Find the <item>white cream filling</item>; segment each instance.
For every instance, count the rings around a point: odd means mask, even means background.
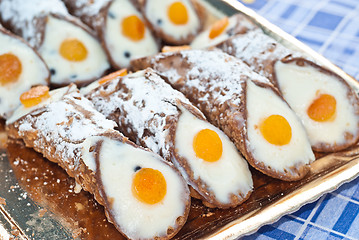
[[[237,22],[237,18],[231,17],[227,19],[229,20],[229,22],[227,27],[223,30],[223,32],[214,38],[212,40],[209,36],[210,32],[211,32],[212,26],[211,26],[207,29],[196,36],[196,38],[192,41],[190,45],[192,49],[203,49],[212,46],[214,46],[228,39],[230,36],[227,32],[228,29],[235,27],[235,26]]]
[[[152,0],[146,2],[146,6],[145,13],[148,19],[152,24],[155,28],[159,28],[163,30],[163,32],[172,37],[178,40],[185,38],[191,34],[195,34],[199,29],[200,25],[200,21],[197,15],[195,10],[189,0],[185,0],[179,1],[187,8],[188,19],[187,23],[181,25],[177,25],[171,22],[169,18],[167,13],[169,8],[171,4],[179,0],[170,0],[166,1],[160,0]],[[160,20],[162,24],[158,24],[158,20]]]
[[[93,137],[85,138],[87,139],[83,142],[81,152],[82,159],[84,163],[91,171],[95,172],[97,171],[96,162],[95,158],[94,151],[90,151],[90,148],[94,146],[96,143],[102,139],[104,138],[100,136],[91,136]]]
[[[280,89],[283,95],[286,100],[302,121],[307,132],[311,143],[313,145],[320,143],[326,143],[331,144],[335,143],[340,144],[345,142],[345,131],[355,135],[358,127],[358,118],[355,114],[353,103],[351,103],[347,97],[347,90],[340,81],[339,81],[332,76],[319,72],[316,68],[309,66],[301,67],[296,65],[295,63],[285,64],[280,61],[278,61],[275,65],[276,74]],[[336,100],[336,115],[334,121],[320,122],[312,120],[307,114],[307,110],[314,100],[318,97],[318,93],[332,95]]]
[[[138,41],[134,41],[127,37],[123,35],[122,30],[122,23],[123,19],[129,16],[134,15],[138,17],[143,23],[144,21],[139,11],[131,4],[129,0],[124,1],[116,0],[112,2],[112,3],[108,11],[106,22],[105,37],[105,42],[110,54],[112,59],[118,66],[125,67],[129,67],[130,60],[147,56],[152,55],[158,52],[159,48],[154,38],[146,26],[145,28],[145,33],[143,39]],[[128,54],[128,57],[125,55]]]
[[[105,53],[100,44],[96,39],[83,29],[67,21],[49,16],[47,21],[44,40],[42,45],[39,49],[39,52],[44,59],[50,69],[55,70],[55,74],[52,75],[51,82],[55,84],[63,84],[71,82],[86,81],[100,77],[102,74],[109,66]],[[67,39],[77,39],[83,43],[87,50],[87,58],[81,61],[70,61],[62,57],[59,52],[60,44]]]
[[[243,159],[234,145],[224,133],[209,123],[197,118],[187,110],[181,108],[182,113],[178,121],[175,140],[175,146],[179,155],[187,159],[189,166],[194,173],[194,179],[200,179],[208,185],[209,189],[215,194],[216,200],[224,204],[229,203],[231,194],[238,195],[239,192],[245,196],[253,188],[253,184],[251,174],[249,170],[247,162]],[[219,136],[222,142],[223,152],[221,158],[215,162],[208,162],[197,157],[193,147],[193,141],[196,134],[203,129],[209,129],[215,131]],[[184,170],[179,167],[183,176],[188,179],[188,176]]]
[[[20,40],[10,36],[0,33],[0,55],[9,53],[17,56],[21,63],[22,67],[22,71],[20,75],[18,81],[4,85],[0,85],[0,116],[4,116],[9,117],[16,107],[20,105],[20,95],[28,90],[35,85],[47,85],[46,79],[48,76],[48,71],[45,64],[40,58],[34,51],[34,50]]]
[[[49,104],[49,103],[58,101],[68,92],[72,92],[76,86],[72,85],[70,89],[69,86],[68,86],[54,90],[53,90],[49,92],[50,96],[49,98],[34,106],[30,107],[25,107],[25,106],[21,104],[14,112],[10,118],[6,121],[6,124],[10,124],[16,121],[22,117],[33,111],[37,109],[39,109]]]
[[[279,172],[284,172],[285,168],[289,173],[291,168],[312,162],[315,158],[313,153],[304,128],[296,115],[285,102],[272,91],[266,88],[259,87],[251,81],[248,81],[246,102],[247,116],[247,128],[248,138],[247,147],[249,147],[254,158],[275,170]],[[287,144],[282,146],[278,146],[270,143],[263,137],[260,131],[259,126],[262,121],[272,115],[281,115],[286,119],[291,127],[292,135],[290,142]]]
[[[185,204],[183,199],[186,199],[186,187],[183,183],[180,176],[157,155],[134,147],[124,143],[106,138],[104,137],[100,153],[100,165],[101,177],[107,197],[113,199],[112,212],[116,221],[121,227],[122,231],[131,239],[149,239],[159,235],[165,235],[169,226],[176,227],[176,219],[184,214],[185,208]],[[132,180],[137,166],[144,168],[152,168],[160,171],[166,180],[167,188],[167,192],[164,199],[159,203],[151,205],[140,202],[132,193]]]

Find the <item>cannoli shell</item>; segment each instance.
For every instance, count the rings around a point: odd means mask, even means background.
[[[0,34],[4,34],[17,39],[24,43],[25,44],[34,51],[34,52],[38,57],[39,58],[44,62],[44,61],[42,57],[39,54],[33,47],[29,45],[29,43],[22,38],[17,35],[14,34],[5,28],[0,24]],[[50,83],[50,73],[46,64],[44,63],[44,64],[46,68],[48,73],[48,77],[46,79],[47,82]]]
[[[113,130],[115,123],[107,119],[101,114],[94,110],[93,105],[85,98],[78,91],[74,84],[71,84],[63,95],[58,106],[62,106],[55,109],[54,105],[51,109],[46,105],[34,110],[27,114],[12,122],[8,122],[6,128],[10,138],[22,139],[27,147],[30,147],[43,154],[46,158],[60,166],[86,190],[93,194],[97,202],[105,207],[106,215],[110,222],[112,222],[119,231],[123,233],[121,226],[117,224],[112,212],[111,200],[107,196],[101,178],[99,171],[93,171],[84,163],[82,153],[82,144],[86,138],[93,136],[101,136],[127,144],[134,148],[140,148],[117,131]],[[190,200],[186,204],[184,215],[177,219],[177,229],[169,228],[167,236],[158,236],[157,239],[168,239],[174,236],[184,224],[188,215],[190,204]],[[99,155],[102,142],[100,138],[90,149],[95,157],[96,169],[99,169],[100,160]],[[66,119],[57,118],[55,111],[65,111]]]
[[[61,16],[62,19],[67,19],[72,22],[76,21],[69,14],[65,6],[61,1],[57,0],[49,0],[45,2],[38,1],[34,1],[30,3],[26,1],[22,0],[0,0],[0,20],[4,27],[25,39],[30,45],[36,49],[40,48],[43,42],[47,16],[51,14],[57,16]],[[77,26],[79,23],[77,20]]]
[[[224,208],[233,207],[241,203],[247,199],[251,192],[247,193],[245,197],[232,194],[230,203],[224,204],[218,201],[209,187],[201,178],[195,179],[195,174],[188,164],[188,160],[178,154],[175,147],[175,139],[179,117],[181,114],[181,107],[187,110],[200,120],[205,120],[203,114],[195,107],[181,94],[175,90],[168,90],[170,87],[166,84],[159,84],[158,80],[159,76],[151,69],[146,69],[144,75],[148,81],[142,86],[146,89],[151,89],[155,88],[155,96],[147,96],[150,91],[140,94],[136,93],[136,88],[127,84],[122,78],[114,79],[102,85],[85,96],[94,103],[96,109],[105,114],[107,118],[115,121],[119,126],[120,131],[131,140],[140,145],[149,148],[159,154],[179,168],[185,170],[185,178],[196,194],[191,195],[202,200],[206,206]],[[133,119],[135,115],[129,114],[131,107],[136,109],[132,111],[141,114],[141,119]],[[146,108],[146,105],[154,106],[152,105],[161,106],[158,108]],[[148,102],[152,98],[157,99],[152,102]],[[129,81],[136,81],[135,77]],[[162,92],[166,94],[159,94]]]
[[[63,136],[60,131],[71,131],[71,124],[87,121],[93,116],[94,112],[84,108],[81,103],[85,98],[81,99],[81,95],[76,90],[75,84],[70,86],[63,96],[67,99],[62,99],[65,103],[72,106],[75,111],[67,113],[67,121],[57,123],[58,129],[50,129],[45,126],[41,129],[34,127],[37,121],[55,121],[46,117],[47,111],[47,106],[37,109],[33,112],[20,118],[14,122],[7,122],[6,128],[9,138],[22,139],[27,147],[30,147],[43,154],[45,158],[56,163],[64,169],[65,169],[69,176],[73,177],[86,190],[92,193],[100,204],[103,205],[104,201],[100,194],[94,174],[84,163],[81,159],[81,144],[85,139],[73,139],[70,134]],[[103,118],[104,122],[97,124],[93,117],[93,129],[97,129],[98,133],[88,133],[89,137],[92,134],[102,134],[108,131],[116,136],[117,132],[113,131],[108,127],[115,124]]]
[[[284,63],[295,63],[299,66],[310,66],[327,75],[335,77],[342,85],[346,90],[348,98],[355,108],[356,115],[359,111],[358,104],[359,100],[357,95],[344,79],[333,72],[316,63],[308,57],[305,57],[302,53],[287,48],[272,38],[266,35],[261,30],[257,30],[243,34],[239,34],[217,46],[223,51],[244,61],[250,68],[269,79],[275,87],[279,89],[279,85],[274,68],[276,62],[280,61]],[[342,144],[335,143],[331,144],[321,142],[312,146],[313,150],[321,152],[327,152],[338,151],[346,148],[358,141],[359,134],[358,133],[354,136],[350,133],[345,133],[345,137],[346,141]]]
[[[284,180],[291,181],[297,180],[302,178],[309,172],[309,165],[294,166],[291,174],[287,173],[282,173],[268,167],[261,163],[256,161],[247,147],[248,140],[246,126],[247,113],[246,104],[246,91],[247,81],[251,80],[259,86],[270,89],[280,96],[278,90],[266,79],[252,72],[246,64],[222,52],[216,50],[212,53],[218,53],[218,61],[228,62],[232,62],[233,66],[233,72],[229,73],[233,86],[221,87],[216,87],[217,81],[221,78],[220,73],[214,76],[208,73],[204,69],[192,70],[197,68],[194,63],[188,60],[188,52],[191,56],[200,55],[202,50],[185,51],[168,53],[163,53],[151,58],[144,58],[132,61],[132,69],[134,71],[148,67],[152,67],[176,89],[180,91],[196,106],[204,113],[209,122],[218,127],[229,137],[251,165],[255,168],[270,176]],[[240,86],[238,92],[228,93],[235,85]],[[199,79],[195,85],[190,81]],[[226,100],[222,99],[225,96]]]
[[[327,75],[335,77],[337,81],[341,82],[343,88],[345,88],[347,97],[354,107],[355,114],[359,117],[359,100],[358,96],[345,80],[339,76],[335,73],[307,59],[300,57],[292,57],[291,55],[280,60],[280,61],[284,63],[294,63],[299,66],[310,66]],[[342,144],[336,143],[330,144],[321,142],[312,146],[313,150],[320,152],[330,152],[339,151],[349,147],[357,142],[359,138],[359,127],[354,136],[352,133],[346,132],[344,134],[346,141]],[[273,82],[278,86],[278,82],[274,69],[272,74],[273,78]],[[274,66],[275,62],[271,65]]]
[[[63,0],[63,1],[71,14],[77,17],[84,23],[96,32],[98,36],[101,36],[102,29],[104,25],[104,22],[106,18],[108,8],[112,2],[112,0],[104,0],[106,1],[99,0],[95,1],[91,0]]]
[[[277,88],[278,85],[274,78],[274,63],[282,59],[289,59],[295,57],[301,57],[302,55],[286,48],[282,45],[263,33],[261,29],[256,29],[258,30],[246,32],[242,34],[238,34],[234,36],[222,43],[216,46],[223,51],[242,60],[244,62],[254,71],[261,75],[267,77]]]
[[[145,10],[147,1],[149,0],[139,0],[135,3],[140,6],[141,11],[145,19],[146,24],[158,38],[162,39],[165,43],[169,44],[178,45],[183,45],[188,44],[195,38],[197,33],[201,31],[204,25],[204,22],[206,18],[206,12],[203,6],[202,6],[195,0],[190,0],[191,3],[194,8],[200,22],[200,27],[197,29],[196,34],[188,34],[187,36],[180,39],[177,39],[169,35],[164,31],[161,29],[154,26],[146,16]]]

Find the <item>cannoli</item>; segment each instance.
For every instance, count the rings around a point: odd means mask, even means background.
[[[28,90],[33,86],[38,85],[47,85],[49,82],[50,73],[46,65],[36,51],[28,45],[25,41],[6,30],[0,25],[0,118],[8,118],[20,103],[19,98],[22,93]]]
[[[23,37],[33,47],[38,51],[50,69],[51,75],[51,83],[55,86],[62,86],[72,82],[79,84],[85,84],[94,80],[101,76],[110,67],[104,50],[102,48],[100,43],[94,36],[93,32],[76,18],[69,15],[65,6],[60,0],[34,0],[30,1],[24,0],[0,0],[0,17],[5,26],[15,33]]]
[[[209,47],[214,46],[223,42],[233,36],[239,34],[245,33],[250,30],[258,28],[250,19],[241,14],[236,14],[228,18],[227,16],[215,22],[207,29],[198,34],[193,40],[190,45],[192,49],[200,49]]]
[[[305,176],[309,169],[309,164],[315,159],[303,126],[295,114],[267,79],[255,73],[243,62],[221,51],[193,50],[186,51],[162,53],[154,57],[133,61],[132,66],[134,70],[150,66],[156,70],[175,88],[185,94],[206,116],[209,121],[220,128],[227,134],[251,165],[264,173],[273,177],[285,180],[297,180]]]
[[[89,26],[96,31],[97,35],[101,40],[113,67],[118,69],[128,67],[130,60],[156,54],[159,50],[159,45],[156,41],[151,32],[145,24],[142,16],[140,12],[133,4],[130,0],[109,0],[105,1],[101,0],[63,0],[68,8],[70,13],[78,17]]]
[[[150,68],[126,76],[114,79],[89,92],[86,97],[94,103],[96,109],[102,113],[108,118],[117,122],[121,131],[132,140],[141,145],[149,148],[174,164],[192,188],[194,197],[201,199],[205,205],[210,207],[227,208],[237,206],[248,198],[252,191],[253,185],[250,171],[246,162],[241,156],[234,145],[224,133],[206,121],[202,113],[196,108],[179,92],[175,90]]]
[[[179,172],[169,163],[154,153],[137,146],[131,142],[120,133],[114,130],[115,123],[107,119],[93,108],[92,104],[80,94],[75,85],[71,85],[49,92],[43,85],[32,89],[22,95],[22,104],[7,121],[7,130],[10,137],[22,139],[26,145],[41,153],[51,161],[57,163],[86,190],[93,194],[98,202],[105,207],[106,214],[108,218],[120,232],[130,239],[168,239],[174,236],[184,224],[188,215],[190,204],[189,189]]]
[[[244,61],[255,71],[269,78],[275,86],[279,89],[283,96],[302,121],[308,134],[312,146],[315,151],[324,152],[330,152],[344,149],[357,142],[359,138],[359,104],[358,97],[354,91],[346,81],[333,72],[317,64],[306,57],[302,56],[303,54],[287,48],[259,30],[249,32],[246,34],[240,34],[225,42],[219,46],[224,51]]]
[[[189,44],[200,31],[203,27],[204,15],[205,14],[202,8],[196,0],[136,0],[139,4],[147,23],[157,36],[167,43],[177,45]]]

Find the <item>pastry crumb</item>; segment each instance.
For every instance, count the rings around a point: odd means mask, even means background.
[[[6,206],[6,200],[5,199],[0,197],[0,205],[2,205]]]
[[[80,228],[75,229],[72,234],[72,236],[75,240],[77,238],[82,234],[87,232],[86,228],[84,228],[80,227]]]
[[[75,205],[77,211],[80,211],[84,209],[84,208],[83,204],[76,202]]]
[[[46,209],[40,209],[38,215],[38,216],[42,218],[45,214],[47,211]]]

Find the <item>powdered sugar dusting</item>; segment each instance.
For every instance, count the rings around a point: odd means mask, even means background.
[[[303,54],[288,49],[278,42],[269,36],[265,34],[259,29],[248,32],[249,33],[244,34],[240,34],[231,39],[226,43],[221,46],[222,50],[242,60],[247,63],[250,67],[261,75],[271,78],[273,73],[268,68],[264,67],[263,63],[269,64],[290,55],[294,57],[299,57]]]
[[[227,101],[231,100],[233,105],[234,104],[238,105],[240,100],[239,95],[242,94],[242,83],[248,79],[256,80],[264,83],[269,84],[269,80],[255,73],[243,62],[219,50],[210,51],[206,50],[191,50],[187,51],[181,51],[181,57],[191,64],[191,68],[186,75],[186,87],[193,88],[204,94],[198,99],[200,102],[209,101],[215,101],[217,105],[220,105]],[[176,69],[169,69],[163,73],[173,85],[180,77]],[[167,57],[165,55],[161,57]]]
[[[63,0],[68,7],[70,12],[70,13],[79,18],[86,24],[91,28],[96,31],[98,31],[101,24],[104,21],[102,11],[111,1],[112,0],[75,0],[77,1],[71,0]]]
[[[94,109],[92,104],[85,98],[81,96],[74,85],[67,88],[69,88],[67,93],[58,101],[52,102],[45,106],[40,113],[34,111],[15,123],[18,127],[20,136],[23,137],[29,134],[37,133],[33,143],[35,149],[40,149],[44,155],[49,154],[54,154],[56,158],[61,159],[68,164],[76,168],[81,154],[82,143],[87,137],[100,134],[114,128],[115,122],[108,120]],[[55,147],[55,153],[51,152]]]
[[[77,16],[84,16],[82,15],[94,16],[98,14],[99,14],[100,10],[112,0],[75,0],[74,3],[76,7],[75,14]],[[74,0],[69,0],[72,1]]]
[[[167,124],[171,116],[176,117],[181,113],[177,106],[179,101],[183,103],[190,104],[183,94],[175,90],[162,79],[151,69],[135,73],[122,78],[115,79],[106,86],[102,86],[94,92],[88,96],[94,104],[96,109],[108,117],[118,111],[122,113],[114,120],[118,123],[120,127],[131,125],[133,130],[125,130],[136,134],[137,139],[142,139],[146,146],[157,153],[162,153],[164,157],[169,157],[168,151],[170,147],[167,142],[169,131]],[[101,97],[105,92],[111,94],[105,97]],[[123,86],[119,89],[115,89],[119,84]]]
[[[228,136],[236,136],[233,140],[237,143],[237,147],[242,145],[243,141],[242,137],[246,135],[245,104],[245,99],[244,88],[247,82],[251,80],[265,84],[269,86],[273,86],[268,79],[259,75],[249,68],[244,62],[217,49],[212,51],[206,50],[188,50],[175,53],[171,52],[159,54],[151,59],[150,65],[157,70],[169,81],[171,85],[183,93],[204,113],[209,121],[216,126],[221,128]]]
[[[9,21],[14,28],[17,34],[21,34],[24,39],[28,41],[30,45],[34,47],[40,41],[41,35],[38,30],[39,18],[46,16],[51,13],[60,15],[65,16],[69,15],[67,10],[65,6],[62,1],[58,0],[2,0],[0,3],[0,15],[5,22]]]

